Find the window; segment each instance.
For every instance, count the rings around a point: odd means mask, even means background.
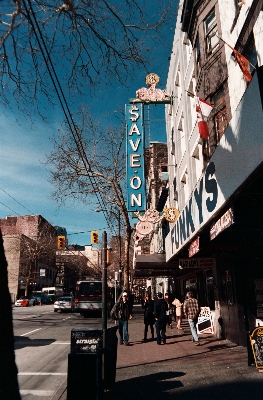
[[[246,57],[247,58],[249,62],[248,67],[250,73],[251,73],[252,75],[255,70],[254,66],[255,67],[257,67],[257,52],[255,46],[255,42],[253,33],[251,33],[244,50],[243,53],[244,57]]]
[[[172,143],[171,150],[171,154],[174,155],[175,153],[175,146],[174,131],[174,126],[171,131],[171,145]]]
[[[175,200],[177,201],[178,199],[177,184],[176,177],[174,177],[173,182],[174,199]]]
[[[223,272],[221,279],[222,289],[222,299],[226,304],[233,305],[234,303],[234,295],[233,286],[232,275],[232,271],[228,270]]]
[[[216,20],[215,11],[211,12],[205,21],[205,29],[206,39],[207,53],[210,53],[217,45],[219,41],[218,34],[218,32]]]
[[[225,97],[224,89],[222,87],[212,98],[212,103],[213,103],[216,110],[214,116],[215,134],[216,144],[218,144],[228,124],[227,114],[226,110]]]
[[[201,65],[201,58],[200,43],[198,35],[197,38],[195,48],[196,65],[197,71],[197,78],[198,76],[200,71]]]
[[[234,0],[235,6],[235,15],[232,26],[231,25],[230,33],[232,33],[235,27],[240,13],[241,7],[238,6],[238,2],[239,4],[240,0]]]

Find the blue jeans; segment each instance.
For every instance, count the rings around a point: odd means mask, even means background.
[[[192,319],[188,319],[188,320],[190,327],[192,336],[194,341],[196,342],[200,341],[199,340],[196,329],[196,321]]]
[[[166,319],[165,317],[157,320],[156,321],[155,323],[156,329],[157,343],[161,343],[161,339],[165,340],[166,338],[166,334],[165,336],[166,330]]]
[[[128,329],[128,321],[122,320],[118,320],[119,338],[119,342],[122,343],[128,343],[129,338]]]

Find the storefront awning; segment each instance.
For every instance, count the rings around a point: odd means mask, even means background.
[[[159,254],[155,253],[153,254],[145,254],[136,256],[135,272],[135,277],[148,277],[165,276],[169,277],[169,276],[173,275],[175,266],[172,264],[166,264],[166,254]]]

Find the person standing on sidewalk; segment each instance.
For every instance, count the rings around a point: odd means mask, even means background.
[[[162,340],[165,345],[166,341],[166,313],[168,309],[168,307],[167,302],[163,299],[163,295],[160,291],[157,296],[157,298],[154,303],[154,314],[156,322],[155,323],[156,326],[157,344],[160,345]]]
[[[189,323],[192,335],[193,340],[195,343],[195,345],[200,345],[199,339],[197,334],[196,325],[198,317],[199,311],[199,307],[197,299],[193,298],[193,296],[192,292],[187,292],[186,294],[186,298],[183,305],[183,309],[185,317],[187,318]]]
[[[169,293],[165,293],[165,297],[164,298],[167,303],[168,309],[166,312],[166,326],[170,327],[171,329],[172,327],[172,316],[173,312],[172,305],[170,298]]]
[[[154,338],[154,326],[155,322],[154,313],[154,302],[149,294],[146,294],[144,301],[142,305],[142,306],[144,310],[144,341],[148,341],[147,340],[148,327],[150,326],[151,333],[152,337],[152,341]]]
[[[175,297],[172,303],[175,307],[175,321],[177,321],[177,328],[178,330],[182,330],[181,326],[182,316],[182,308],[183,304],[177,297],[179,296],[176,294],[175,293]]]
[[[124,292],[121,298],[117,302],[114,307],[114,311],[118,322],[119,340],[119,344],[129,345],[128,323],[128,319],[132,319],[132,314],[130,305],[127,299],[127,294],[128,293]]]

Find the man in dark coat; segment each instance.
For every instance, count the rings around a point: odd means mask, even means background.
[[[160,291],[157,296],[157,298],[154,303],[154,314],[156,322],[155,323],[156,326],[157,344],[160,345],[162,340],[165,345],[166,341],[166,334],[165,336],[166,330],[166,312],[168,308],[167,302],[163,299],[163,295]]]
[[[122,344],[129,345],[128,322],[128,320],[132,318],[132,313],[130,305],[127,299],[127,294],[128,293],[124,292],[121,298],[117,302],[114,307],[116,316],[118,320],[119,339],[119,343]]]
[[[142,304],[142,306],[144,309],[144,341],[148,341],[147,340],[148,327],[150,326],[151,333],[152,337],[152,341],[154,338],[154,326],[155,322],[154,313],[154,302],[149,294],[146,294],[144,301]]]

